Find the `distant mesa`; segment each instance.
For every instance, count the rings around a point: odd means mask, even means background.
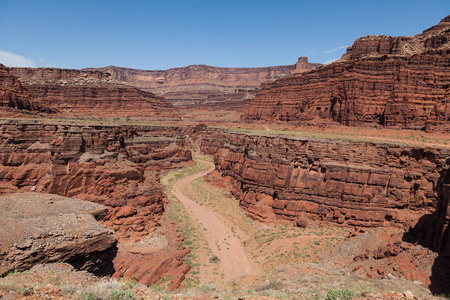
[[[33,102],[45,107],[49,107],[62,113],[66,113],[82,115],[90,115],[94,114],[98,116],[109,115],[122,116],[153,116],[172,111],[174,107],[164,99],[146,91],[141,90],[113,79],[109,74],[98,71],[50,68],[4,68],[7,72],[19,80],[15,84],[27,93]]]
[[[290,74],[299,73],[311,70],[321,65],[317,63],[309,63],[307,57],[300,57],[297,63],[293,65],[253,68],[233,68],[215,67],[204,65],[193,65],[165,70],[141,70],[112,66],[95,69],[87,69],[110,73],[113,79],[118,80],[163,97],[176,106],[201,106],[237,108],[243,108],[246,103],[253,99],[261,84],[270,81],[283,77]]]
[[[438,128],[450,129],[450,17],[446,17],[437,25],[415,36],[409,37],[394,37],[379,35],[362,37],[357,39],[340,60],[325,66],[299,74],[290,75],[262,87],[241,118],[248,122],[257,121],[307,123],[320,121],[325,122],[333,121],[352,126],[364,125],[397,127],[413,129]]]

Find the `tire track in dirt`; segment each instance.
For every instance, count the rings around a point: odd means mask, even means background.
[[[205,207],[198,204],[186,196],[181,191],[181,187],[200,177],[202,177],[214,170],[214,164],[206,161],[201,161],[208,164],[208,169],[191,175],[181,179],[174,183],[171,191],[181,202],[187,209],[192,216],[206,229],[203,233],[214,255],[220,259],[217,265],[218,271],[224,275],[222,278],[225,283],[231,280],[252,273],[252,268],[250,262],[239,239],[234,236],[230,226],[225,225],[215,213]]]

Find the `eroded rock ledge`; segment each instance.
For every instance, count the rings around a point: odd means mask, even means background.
[[[106,215],[108,209],[105,206],[85,201],[53,195],[33,193],[22,193],[20,194],[9,194],[0,196],[0,210],[2,214],[0,221],[0,275],[13,271],[25,270],[38,263],[59,262],[74,262],[79,269],[85,269],[98,274],[111,274],[113,270],[112,261],[117,251],[117,239],[113,232],[100,224],[94,219]]]

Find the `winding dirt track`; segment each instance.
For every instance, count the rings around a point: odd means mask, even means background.
[[[181,187],[198,178],[206,175],[214,170],[214,166],[211,162],[201,161],[208,164],[209,168],[207,170],[199,172],[181,179],[174,184],[171,191],[183,204],[195,219],[198,219],[199,223],[205,228],[204,235],[214,255],[220,259],[218,266],[219,272],[224,274],[223,278],[225,282],[251,273],[252,269],[251,265],[242,245],[239,240],[233,234],[230,227],[221,222],[216,214],[205,207],[198,204],[186,196],[181,191]]]

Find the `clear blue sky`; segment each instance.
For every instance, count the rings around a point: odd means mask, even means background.
[[[373,34],[400,35],[414,35],[436,24],[450,13],[450,0],[359,0],[347,1],[239,0],[218,1],[214,0],[141,0],[87,0],[0,0],[0,63],[28,65],[42,67],[51,66],[65,68],[101,67],[111,65],[144,69],[163,69],[198,64],[229,67],[252,67],[293,64],[299,56],[308,56],[310,62],[326,63],[339,58],[357,37]]]

